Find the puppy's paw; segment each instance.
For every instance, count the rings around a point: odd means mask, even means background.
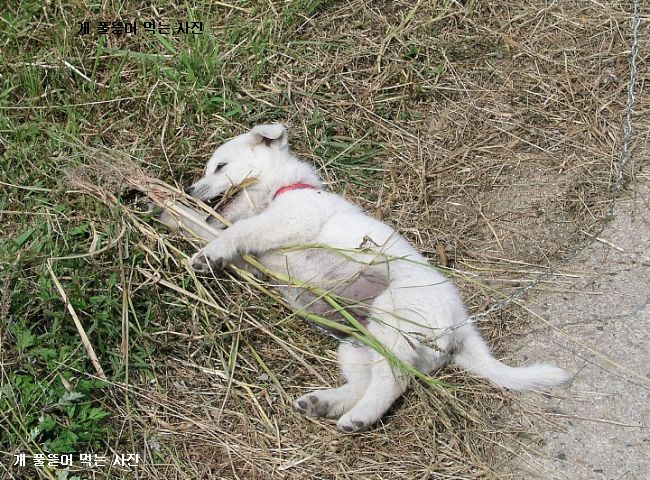
[[[294,407],[302,414],[313,417],[327,417],[330,409],[330,402],[324,398],[320,398],[319,392],[313,392],[299,397],[294,403]]]
[[[344,433],[353,433],[362,431],[367,429],[370,425],[369,423],[363,420],[353,418],[349,415],[344,415],[338,420],[337,425],[338,430]]]
[[[227,263],[225,259],[221,256],[209,255],[205,248],[193,255],[191,262],[192,268],[199,273],[207,273],[216,272],[224,269]]]
[[[191,264],[195,271],[203,273],[212,273],[224,269],[233,259],[237,254],[236,246],[231,240],[224,238],[225,234],[210,242],[209,244],[194,255],[191,260]]]

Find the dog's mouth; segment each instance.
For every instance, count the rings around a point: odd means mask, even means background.
[[[226,193],[222,193],[208,199],[204,200],[204,203],[217,213],[219,216],[223,217],[224,212],[228,206],[235,200],[238,195],[236,194],[231,194],[229,195],[227,191]],[[212,225],[221,224],[223,220],[211,214],[209,214],[205,220],[208,224]]]
[[[228,206],[241,195],[246,187],[253,185],[257,181],[257,177],[249,177],[239,184],[231,186],[225,191],[206,199],[202,200],[205,204],[215,211],[217,214],[222,215]],[[205,221],[212,224],[216,221],[220,220],[213,215],[209,215]]]
[[[221,205],[228,202],[223,202],[224,198],[224,193],[222,193],[205,200],[204,203],[211,208],[219,213],[219,209],[222,209],[224,205]]]

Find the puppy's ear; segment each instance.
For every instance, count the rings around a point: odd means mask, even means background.
[[[263,143],[268,147],[272,147],[278,149],[286,149],[288,146],[288,137],[286,127],[281,124],[270,124],[266,125],[259,125],[254,127],[251,131],[256,143]]]

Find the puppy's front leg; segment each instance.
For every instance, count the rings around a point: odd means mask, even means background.
[[[284,246],[304,244],[314,237],[322,227],[322,217],[308,207],[295,206],[289,211],[285,208],[276,208],[272,206],[261,213],[237,222],[227,229],[218,237],[193,256],[192,265],[195,270],[204,272],[223,268],[238,256],[250,253],[261,253],[273,250]]]

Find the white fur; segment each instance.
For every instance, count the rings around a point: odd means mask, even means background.
[[[367,215],[359,208],[336,194],[326,191],[312,167],[296,158],[288,149],[286,129],[281,125],[262,125],[229,141],[217,149],[207,164],[204,176],[188,192],[202,201],[210,201],[230,187],[254,176],[258,180],[223,207],[222,215],[233,224],[227,229],[213,219],[207,222],[220,230],[219,236],[202,227],[204,214],[196,213],[193,230],[210,243],[193,257],[194,268],[204,271],[221,268],[247,253],[255,254],[267,268],[331,291],[361,305],[369,304],[367,329],[402,360],[427,373],[434,371],[449,361],[500,386],[518,391],[560,384],[568,378],[563,370],[547,365],[514,368],[504,365],[493,357],[486,344],[472,325],[466,325],[438,338],[444,329],[465,321],[468,315],[456,288],[448,279],[429,266],[425,258],[391,227]],[[296,399],[295,406],[305,414],[338,418],[337,428],[346,432],[358,431],[374,424],[406,389],[409,378],[391,367],[381,355],[369,348],[342,342],[339,347],[339,364],[347,383],[339,388],[313,392]],[[285,285],[284,295],[293,306],[338,320],[342,320],[328,305],[309,292]],[[273,199],[279,188],[296,183],[306,183],[318,188],[289,190]],[[322,247],[276,250],[297,245],[318,245]],[[435,349],[420,342],[423,337],[437,344]],[[345,249],[345,255],[321,246]],[[174,225],[169,216],[165,222]]]

